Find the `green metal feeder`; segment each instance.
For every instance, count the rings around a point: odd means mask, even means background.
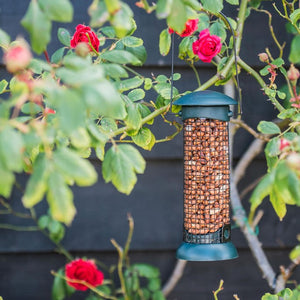
[[[182,106],[181,115],[184,122],[184,211],[183,234],[183,242],[177,250],[177,258],[192,261],[211,261],[232,259],[238,257],[237,251],[231,240],[231,230],[229,213],[230,193],[230,175],[229,142],[228,122],[231,116],[230,105],[238,105],[235,100],[223,94],[212,91],[200,91],[187,94],[173,103]]]

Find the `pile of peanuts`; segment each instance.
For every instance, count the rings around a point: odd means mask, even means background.
[[[215,232],[226,224],[230,223],[229,214],[230,188],[229,182],[230,178],[228,131],[228,122],[209,119],[186,119],[184,122],[184,227],[188,233],[196,235],[202,235]]]

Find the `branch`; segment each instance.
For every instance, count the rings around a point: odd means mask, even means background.
[[[183,275],[185,267],[187,263],[187,261],[183,260],[177,260],[177,262],[173,271],[167,282],[165,284],[162,290],[164,296],[168,296],[177,284],[180,279]]]
[[[286,269],[282,266],[280,267],[281,273],[278,277],[276,281],[275,293],[277,293],[284,289],[287,281],[292,275],[295,269],[299,266],[300,262],[300,260],[299,258],[296,262],[292,262]]]
[[[237,224],[240,228],[248,243],[250,249],[262,273],[264,278],[267,280],[268,284],[271,288],[275,288],[274,284],[276,279],[276,275],[273,269],[268,260],[260,242],[250,226],[248,222],[246,213],[244,209],[240,200],[236,186],[233,179],[231,185],[231,203],[234,213],[233,218]]]

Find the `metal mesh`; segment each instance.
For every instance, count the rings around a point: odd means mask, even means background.
[[[224,242],[224,233],[230,237],[229,214],[230,188],[229,142],[228,141],[228,122],[209,119],[186,119],[184,122],[184,238],[187,242],[204,243],[213,243]]]

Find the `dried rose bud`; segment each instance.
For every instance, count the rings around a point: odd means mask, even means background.
[[[281,138],[280,141],[279,148],[281,152],[284,148],[285,148],[289,146],[290,146],[291,142],[290,144],[290,141],[284,138]]]
[[[11,46],[5,53],[3,57],[3,61],[6,66],[7,70],[12,73],[15,73],[24,70],[29,64],[32,58],[32,55],[26,42],[22,40],[21,40]]]
[[[298,69],[294,67],[294,66],[292,63],[287,73],[288,79],[291,81],[293,85],[296,85],[298,78],[299,80],[300,74],[300,73]]]
[[[90,52],[91,51],[89,46],[88,44],[84,42],[79,42],[81,43],[78,43],[75,49],[75,53],[79,56],[84,57],[86,57]]]
[[[268,62],[269,60],[268,54],[266,53],[260,53],[259,55],[258,53],[259,59],[261,62]]]
[[[286,161],[289,167],[293,168],[294,169],[300,169],[300,154],[298,153],[294,153],[290,154],[287,158]]]

